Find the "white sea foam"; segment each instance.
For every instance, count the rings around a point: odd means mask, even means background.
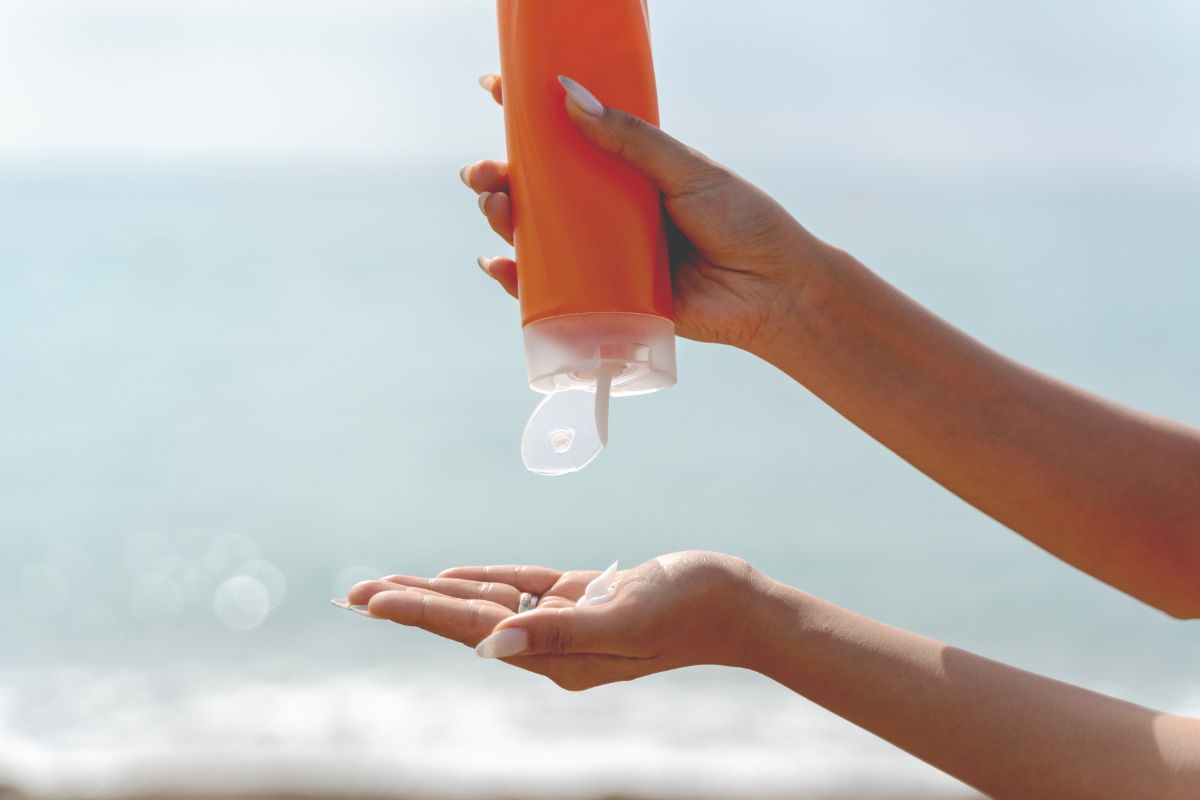
[[[496,674],[490,681],[439,672],[412,680],[376,671],[303,680],[215,679],[177,673],[169,677],[132,671],[91,672],[64,670],[8,674],[0,691],[0,779],[33,794],[106,796],[182,789],[224,791],[281,790],[344,792],[548,796],[560,798],[618,792],[664,795],[763,797],[848,789],[863,796],[906,791],[928,797],[969,795],[958,783],[770,683],[662,677],[573,695],[543,681]]]

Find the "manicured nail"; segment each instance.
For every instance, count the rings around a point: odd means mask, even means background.
[[[478,81],[480,86],[485,90],[491,92],[495,84],[496,76],[492,74],[486,74],[479,77]]]
[[[347,599],[334,599],[330,601],[334,606],[344,610],[348,610],[365,617],[376,619],[384,619],[369,612],[367,605],[351,605]]]
[[[469,172],[474,165],[466,165],[460,170],[459,175],[461,181],[466,185],[470,187],[469,179],[468,178]]]
[[[479,207],[481,211],[486,214],[486,210],[485,206],[488,199],[492,196],[492,192],[484,192],[479,195],[478,202]]]
[[[379,617],[373,614],[368,610],[368,606],[364,604],[365,605],[350,605],[348,610],[365,617],[373,619],[383,619]]]
[[[491,259],[481,256],[477,258],[477,263],[481,270],[487,275],[491,278],[489,267]]]
[[[589,91],[577,82],[568,77],[560,75],[558,79],[570,98],[581,110],[590,115],[599,117],[603,115],[605,110],[603,104]]]
[[[475,649],[476,654],[483,658],[505,658],[519,654],[529,649],[529,636],[525,630],[518,628],[509,628],[493,633],[479,643]]]

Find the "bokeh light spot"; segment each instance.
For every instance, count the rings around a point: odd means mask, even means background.
[[[235,565],[258,557],[258,548],[254,541],[245,535],[237,533],[227,533],[215,537],[209,546],[203,560],[204,567],[213,575],[226,574],[233,569]]]
[[[214,593],[213,606],[215,614],[224,625],[235,630],[246,631],[257,627],[265,620],[271,609],[271,598],[267,588],[257,578],[238,574],[223,581]]]
[[[280,605],[286,592],[286,580],[282,572],[271,562],[261,559],[252,559],[239,565],[236,570],[236,574],[254,578],[260,582],[267,591],[269,598],[269,610],[274,610]]]

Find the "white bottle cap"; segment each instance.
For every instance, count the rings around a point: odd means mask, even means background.
[[[667,388],[676,382],[674,326],[671,320],[653,315],[622,312],[597,312],[556,316],[528,324],[523,329],[530,388],[547,395],[533,411],[522,436],[522,456],[527,469],[542,475],[559,475],[580,470],[592,461],[608,442],[608,397],[644,394]]]

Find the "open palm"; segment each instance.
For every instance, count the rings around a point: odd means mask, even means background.
[[[354,585],[345,601],[374,617],[416,627],[472,647],[501,630],[522,630],[527,646],[517,655],[502,659],[511,664],[544,675],[567,689],[580,689],[699,663],[727,663],[740,654],[745,601],[752,594],[744,591],[752,571],[742,560],[716,553],[682,552],[656,558],[615,575],[613,600],[602,605],[578,607],[576,603],[597,571],[561,571],[543,567],[510,565],[454,567],[432,578],[398,575]],[[517,614],[517,609],[523,591],[541,597],[535,610]]]

